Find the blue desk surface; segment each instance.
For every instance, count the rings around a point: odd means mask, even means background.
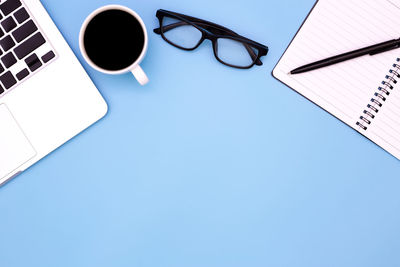
[[[109,104],[110,112],[105,118],[0,190],[0,267],[86,266],[187,267],[222,266],[259,267],[384,266],[400,266],[400,193],[400,162],[378,147],[271,77],[270,72],[313,5],[313,0],[282,0],[278,1],[250,0],[213,1],[155,0],[150,1],[120,0],[121,4],[127,5],[141,14],[149,30],[150,40],[149,53],[142,65],[152,81],[147,87],[140,87],[130,74],[116,77],[101,74],[83,64]],[[158,8],[169,9],[214,21],[271,47],[271,52],[264,60],[264,66],[245,71],[227,68],[215,61],[208,42],[194,52],[184,52],[172,47],[150,31],[158,24],[154,14]],[[97,7],[114,2],[103,0],[75,0],[63,1],[43,0],[44,4],[83,63],[78,47],[78,32],[85,17]]]

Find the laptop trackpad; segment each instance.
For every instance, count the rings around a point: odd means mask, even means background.
[[[36,155],[36,153],[34,149],[21,129],[17,123],[9,110],[5,104],[0,104],[0,179],[10,174]]]

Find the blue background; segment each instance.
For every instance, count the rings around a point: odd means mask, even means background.
[[[105,118],[0,190],[0,267],[89,266],[181,267],[214,266],[245,267],[286,266],[352,266],[400,266],[400,164],[398,160],[271,77],[270,72],[313,5],[314,0],[244,0],[214,1],[154,0],[150,1],[128,0],[117,1],[139,12],[147,25],[150,37],[149,53],[142,65],[152,81],[147,87],[140,87],[131,75],[109,76],[98,73],[83,62],[78,46],[78,34],[84,18],[97,7],[115,2],[103,0],[73,0],[65,1],[43,0],[44,4],[109,104],[110,112]],[[226,26],[250,38],[270,46],[271,52],[264,60],[264,66],[245,71],[225,67],[215,60],[209,43],[204,43],[196,52],[184,52],[169,45],[150,31],[158,24],[154,14],[159,7],[207,19]]]

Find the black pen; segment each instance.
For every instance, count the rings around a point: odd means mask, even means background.
[[[382,43],[363,48],[325,59],[312,63],[302,66],[291,71],[290,74],[298,74],[314,70],[325,67],[345,61],[366,55],[372,56],[380,53],[399,48],[400,46],[400,38],[395,40],[387,41]]]

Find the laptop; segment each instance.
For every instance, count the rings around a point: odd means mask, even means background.
[[[107,112],[107,105],[51,19],[39,0],[0,0],[0,186],[19,174],[88,127],[103,117]]]

